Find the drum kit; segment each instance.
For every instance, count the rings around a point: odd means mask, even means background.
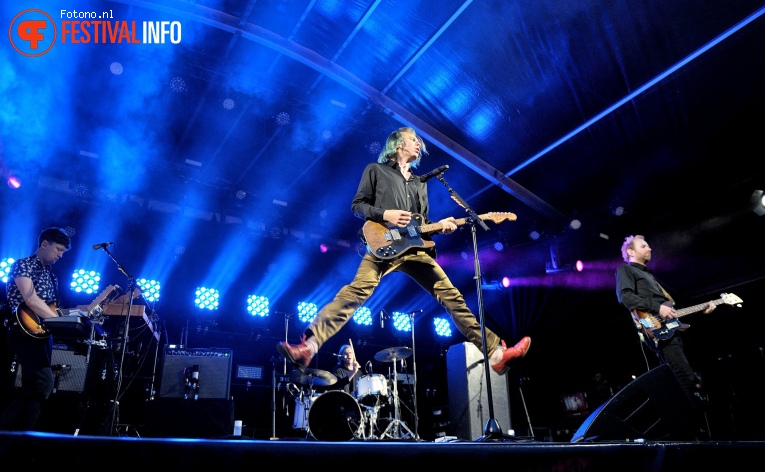
[[[389,395],[388,380],[382,374],[370,374],[359,377],[354,395],[341,390],[329,390],[318,394],[315,387],[328,387],[336,382],[336,378],[329,372],[317,369],[306,369],[302,371],[294,371],[290,376],[290,382],[305,387],[294,393],[295,401],[293,429],[304,431],[316,440],[329,441],[388,439],[415,439],[416,436],[400,418],[400,403],[398,391],[397,362],[412,355],[412,350],[407,347],[395,347],[381,350],[374,356],[377,361],[394,363],[391,393]],[[381,433],[377,425],[380,409],[388,402],[392,402],[394,413],[387,426]]]

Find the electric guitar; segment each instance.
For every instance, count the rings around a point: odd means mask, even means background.
[[[45,325],[45,321],[36,314],[23,302],[16,308],[15,312],[17,323],[25,334],[38,339],[44,339],[50,336],[51,332]],[[89,307],[87,316],[91,316],[106,301],[116,296],[118,287],[110,285],[100,293]],[[47,306],[60,316],[58,317],[83,314],[82,310],[78,309],[61,309],[55,303],[51,303]]]
[[[705,310],[711,302],[716,306],[724,303],[730,305],[739,305],[743,302],[737,295],[722,293],[720,299],[677,310],[675,318],[666,320],[657,315],[653,315],[637,310],[633,310],[633,317],[640,326],[641,330],[652,340],[666,340],[671,338],[677,329],[684,330],[690,326],[678,320],[683,316]],[[672,306],[673,302],[667,301],[663,305]]]
[[[430,248],[436,244],[430,240],[423,240],[422,236],[440,232],[443,228],[440,223],[422,224],[425,218],[421,215],[416,213],[412,215],[412,222],[403,228],[395,226],[388,226],[372,221],[366,221],[362,228],[363,240],[369,252],[380,259],[389,260],[399,256],[413,248]],[[509,212],[492,212],[477,216],[482,220],[497,223],[507,220],[516,221],[516,215]],[[461,218],[456,220],[457,227],[466,224],[470,218]]]

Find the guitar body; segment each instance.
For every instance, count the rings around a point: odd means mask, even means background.
[[[423,219],[422,215],[418,214],[412,214],[412,221],[405,228],[393,227],[389,228],[379,223],[368,221],[364,224],[363,231],[364,239],[366,240],[368,249],[373,255],[381,259],[387,260],[392,259],[402,254],[412,248],[430,248],[436,244],[432,241],[423,239],[418,227],[422,225]]]
[[[38,315],[37,315],[22,302],[16,309],[16,318],[19,325],[24,333],[34,338],[41,339],[45,339],[51,335],[50,331],[46,328]],[[57,306],[52,303],[48,305],[53,311],[57,311]]]
[[[410,222],[406,227],[402,228],[395,226],[389,227],[373,221],[366,221],[362,229],[362,239],[366,245],[369,252],[381,260],[388,260],[393,259],[413,248],[427,249],[435,246],[434,241],[423,239],[423,235],[435,234],[443,229],[440,223],[423,224],[424,218],[421,214],[414,213]],[[507,220],[516,220],[516,215],[509,212],[500,213],[493,212],[477,216],[484,221],[491,221],[497,223]],[[470,221],[467,217],[455,220],[458,227]]]
[[[23,302],[16,308],[16,319],[19,325],[25,333],[34,338],[43,339],[51,336],[51,331],[45,327],[43,320],[37,315]],[[97,297],[88,307],[87,317],[99,315],[104,304],[109,302],[118,295],[119,286],[109,285]],[[81,310],[63,310],[59,308],[53,303],[47,305],[61,317],[69,315],[73,312],[81,314]]]
[[[682,330],[686,329],[690,326],[680,322],[677,318],[673,319],[665,320],[659,316],[655,316],[645,312],[634,310],[634,315],[640,326],[643,333],[653,340],[667,340],[674,336],[676,330],[680,329]],[[665,305],[672,306],[671,302],[666,302]]]

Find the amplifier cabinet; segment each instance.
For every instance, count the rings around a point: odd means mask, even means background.
[[[449,403],[449,418],[451,433],[461,439],[468,440],[474,440],[483,435],[485,427],[489,419],[489,410],[483,354],[472,343],[464,342],[450,347],[447,353],[447,368]],[[499,375],[489,368],[494,413],[500,427],[507,431],[512,429],[507,381],[505,377]]]
[[[198,382],[198,399],[229,399],[232,367],[232,350],[223,348],[195,349],[173,348],[165,348],[163,354],[162,373],[159,391],[159,398],[194,398],[194,392],[191,381],[192,377]]]
[[[84,391],[87,376],[88,366],[86,362],[86,356],[78,354],[64,346],[54,345],[51,366],[54,376],[54,393],[58,391],[70,391],[80,393]],[[22,367],[19,366],[15,381],[15,387],[21,387],[22,380]]]

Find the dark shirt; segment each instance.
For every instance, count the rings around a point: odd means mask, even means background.
[[[32,280],[36,292],[39,297],[48,304],[57,303],[57,280],[49,265],[44,265],[35,253],[31,256],[14,261],[9,273],[9,279],[7,285],[7,294],[8,302],[14,310],[24,301],[22,296],[15,282],[15,277],[27,277]]]
[[[338,364],[330,372],[338,378],[337,382],[329,387],[330,390],[342,390],[348,393],[355,389],[355,385],[353,384],[361,372],[361,370],[357,371],[351,379],[348,376],[351,370],[345,368]]]
[[[647,267],[641,264],[632,262],[618,267],[616,271],[616,294],[619,302],[632,312],[634,324],[641,329],[641,324],[633,310],[658,316],[661,305],[671,300],[671,296],[664,291]],[[654,338],[652,343],[645,339],[645,343],[659,358],[662,363],[668,365],[673,372],[683,389],[696,407],[703,407],[707,400],[700,387],[701,381],[690,365],[683,350],[682,338],[676,334],[667,339]]]
[[[402,175],[398,165],[395,161],[383,164],[379,163],[371,163],[367,165],[362,175],[357,192],[352,202],[352,213],[361,219],[384,223],[383,215],[386,210],[403,210],[421,214],[425,219],[424,223],[431,223],[428,219],[428,197],[426,184],[421,182],[414,174],[406,181]]]
[[[649,269],[644,265],[637,263],[630,263],[619,266],[616,271],[616,294],[619,302],[630,311],[636,310],[654,315],[658,315],[661,305],[669,300]]]

